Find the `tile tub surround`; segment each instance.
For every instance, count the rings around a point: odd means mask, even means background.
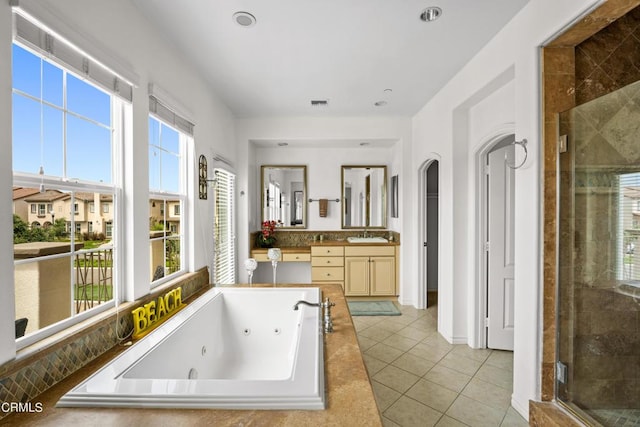
[[[559,240],[557,211],[558,189],[557,149],[556,130],[558,125],[557,114],[576,106],[576,98],[583,101],[594,95],[593,87],[614,87],[610,82],[606,84],[607,73],[592,74],[588,68],[579,69],[589,63],[583,55],[588,52],[593,56],[595,51],[608,52],[622,45],[609,37],[593,38],[598,42],[580,45],[613,22],[639,5],[640,0],[608,0],[542,49],[543,83],[543,150],[544,158],[542,175],[544,180],[543,237],[543,345],[541,387],[541,396],[543,401],[552,401],[554,397],[555,359],[556,343],[556,305],[558,258],[557,246]],[[630,70],[629,67],[615,67],[609,63],[604,66],[614,69]],[[587,79],[596,84],[588,87]],[[629,57],[625,55],[617,55],[622,60]],[[605,80],[593,82],[594,78]],[[625,20],[618,23],[618,29]],[[595,62],[602,65],[606,61]],[[599,65],[598,70],[603,71]]]
[[[318,240],[318,236],[322,235],[324,241],[342,241],[346,244],[347,237],[353,237],[362,235],[363,229],[335,230],[324,230],[320,231],[304,230],[293,230],[284,229],[275,231],[277,240],[276,247],[309,247],[314,241],[314,236]],[[393,240],[396,244],[400,244],[400,233],[391,230],[371,229],[367,229],[367,234],[373,237],[381,237],[388,238],[392,236]],[[249,234],[249,248],[255,248],[255,241],[258,231]]]
[[[19,351],[15,359],[0,366],[0,402],[18,402],[37,401],[37,397],[93,361],[103,354],[112,352],[114,348],[126,348],[118,346],[119,340],[115,333],[116,317],[115,309],[111,309],[30,346]],[[118,309],[118,330],[129,332],[132,328],[131,310],[152,300],[172,289],[182,286],[183,302],[188,303],[190,298],[209,288],[209,272],[204,268],[194,273],[190,273],[154,289],[152,293],[137,301],[130,303],[123,303]],[[0,411],[0,420],[11,413]],[[121,336],[126,334],[120,331]]]
[[[336,304],[332,309],[334,332],[325,335],[325,377],[327,394],[327,409],[322,411],[241,410],[177,409],[166,410],[127,408],[56,408],[55,404],[62,395],[122,351],[122,347],[115,347],[32,401],[42,403],[44,410],[40,413],[26,413],[14,414],[4,420],[13,425],[64,426],[77,424],[82,425],[118,426],[127,425],[197,425],[238,426],[242,425],[271,426],[331,426],[364,425],[374,427],[383,426],[357,340],[355,331],[341,287],[334,284],[321,285],[323,298],[328,297]],[[306,285],[292,284],[277,287],[302,287]],[[254,284],[253,286],[273,287],[273,284]]]

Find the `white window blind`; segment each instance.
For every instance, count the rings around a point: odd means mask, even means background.
[[[60,65],[76,73],[80,76],[89,80],[103,89],[128,101],[132,102],[133,86],[110,70],[53,33],[47,31],[18,13],[14,13],[15,40],[38,53],[56,62]]]
[[[222,169],[215,169],[215,200],[214,227],[215,265],[215,269],[214,280],[216,284],[232,284],[236,282],[236,268],[235,225],[235,202],[234,198],[235,190],[235,175]]]
[[[163,121],[190,136],[193,136],[194,132],[194,124],[174,111],[172,108],[166,105],[153,95],[149,95],[149,111],[158,118]]]
[[[640,200],[640,173],[631,173],[619,175],[619,195],[618,250],[616,274],[618,280],[640,280],[640,211],[638,203]]]

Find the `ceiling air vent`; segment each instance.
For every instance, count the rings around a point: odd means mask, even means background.
[[[311,100],[311,105],[317,107],[328,106],[328,100],[324,99],[326,100]]]

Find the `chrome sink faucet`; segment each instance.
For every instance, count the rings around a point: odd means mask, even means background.
[[[292,310],[298,310],[300,304],[307,305],[313,307],[318,307],[323,309],[323,316],[324,332],[327,333],[333,332],[333,326],[331,316],[331,307],[336,305],[332,301],[331,303],[328,297],[327,297],[324,302],[318,303],[311,303],[303,300],[297,301]]]
[[[363,233],[363,238],[367,238],[368,236],[368,232],[366,228],[364,228]]]

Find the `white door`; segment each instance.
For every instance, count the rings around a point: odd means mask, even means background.
[[[505,158],[510,165],[514,165],[514,145],[509,145],[493,151],[489,153],[488,216],[488,315],[487,346],[494,349],[513,350],[514,334],[514,196],[515,171],[506,165]]]

